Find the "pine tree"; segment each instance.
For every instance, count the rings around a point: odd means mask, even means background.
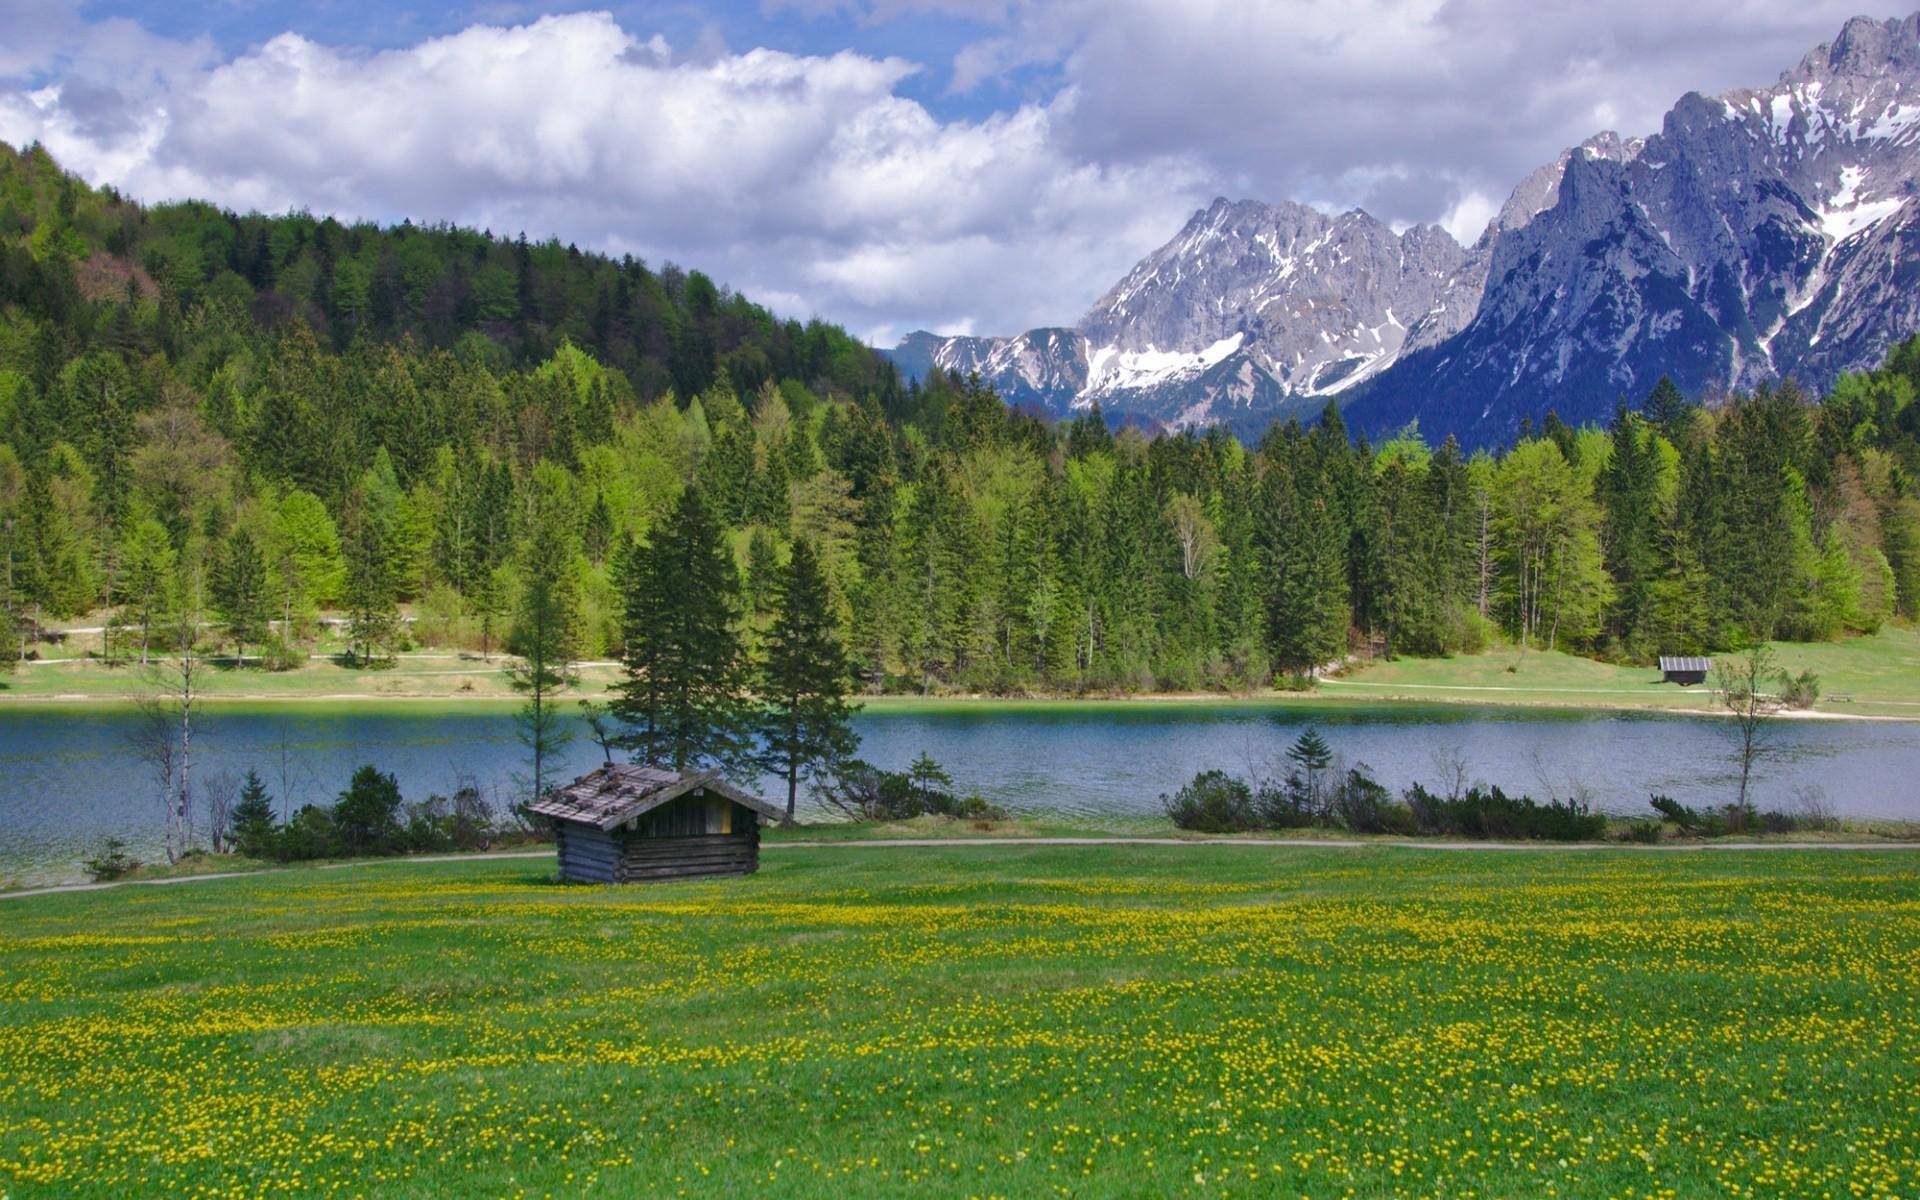
[[[749,538],[746,573],[746,602],[748,611],[755,616],[763,616],[772,611],[776,602],[779,585],[780,569],[777,546],[771,533],[764,526],[755,526]]]
[[[1691,431],[1698,409],[1691,405],[1671,378],[1663,375],[1651,391],[1642,409],[1645,417],[1670,441],[1678,445],[1686,440]]]
[[[639,761],[683,771],[712,764],[734,771],[749,764],[751,714],[746,699],[746,662],[736,622],[739,602],[739,576],[717,520],[696,488],[687,488],[672,513],[626,572],[624,676],[611,709],[628,729],[623,741]]]
[[[163,525],[151,516],[131,524],[123,539],[119,585],[125,620],[138,630],[140,663],[145,664],[157,628],[163,623],[169,582],[173,577],[177,556]]]
[[[273,806],[266,787],[256,771],[250,768],[245,777],[238,801],[228,815],[231,843],[238,854],[251,858],[268,858],[274,855],[277,827]]]
[[[579,598],[574,569],[577,541],[565,496],[566,477],[560,469],[544,463],[536,468],[533,486],[536,504],[524,543],[520,592],[507,648],[519,658],[508,670],[510,686],[528,698],[517,715],[518,732],[531,760],[531,796],[536,798],[545,793],[548,760],[571,740],[572,733],[564,723],[553,697],[574,683],[573,661],[577,655],[580,630]]]
[[[1660,568],[1657,544],[1656,466],[1643,421],[1626,410],[1624,403],[1617,406],[1611,430],[1613,451],[1598,484],[1605,518],[1602,537],[1606,567],[1616,586],[1614,603],[1610,608],[1607,622],[1609,632],[1631,656],[1639,657],[1646,640],[1651,585]]]
[[[1296,779],[1288,781],[1296,794],[1296,806],[1310,816],[1318,816],[1322,809],[1322,777],[1332,764],[1333,752],[1328,742],[1314,726],[1309,725],[1286,751],[1286,758],[1294,764]]]
[[[265,642],[270,618],[266,563],[251,533],[243,526],[236,526],[220,551],[213,573],[211,595],[214,609],[221,619],[227,637],[234,642],[237,656],[244,662],[246,645]]]
[[[775,622],[766,639],[765,660],[761,667],[760,763],[765,770],[787,781],[786,820],[793,821],[800,779],[823,772],[852,755],[859,742],[849,723],[855,708],[847,703],[851,678],[845,651],[834,625],[827,583],[809,542],[796,541],[789,561],[778,579]]]
[[[512,611],[512,603],[517,591],[514,573],[508,564],[500,564],[485,571],[476,582],[470,601],[472,611],[479,621],[482,661],[489,659],[497,637],[503,624]]]
[[[364,667],[391,652],[397,640],[400,626],[391,555],[383,525],[364,492],[358,488],[348,500],[343,543],[346,577],[343,593],[351,658]]]

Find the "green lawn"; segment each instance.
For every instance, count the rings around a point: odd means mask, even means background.
[[[1348,850],[1217,848],[768,849],[763,872],[747,879],[615,889],[554,886],[544,859],[389,865],[4,901],[0,964],[0,1193],[12,1196],[1044,1196],[1913,1196],[1920,1187],[1920,853]]]
[[[1565,706],[1655,707],[1677,710],[1712,711],[1716,703],[1710,687],[1683,688],[1660,682],[1657,670],[1620,666],[1566,654],[1504,648],[1480,654],[1443,659],[1405,659],[1372,663],[1342,679],[1328,681],[1320,691],[1349,699],[1420,699]],[[1797,672],[1811,668],[1821,679],[1822,697],[1815,710],[1830,713],[1920,718],[1920,632],[1890,627],[1873,636],[1819,644],[1776,643],[1774,649],[1782,668]]]
[[[872,711],[977,711],[983,708],[1043,710],[1090,704],[1119,708],[1277,701],[1289,704],[1367,705],[1402,700],[1711,711],[1715,704],[1710,688],[1662,685],[1653,669],[1611,665],[1567,654],[1504,648],[1477,655],[1371,663],[1308,693],[1261,692],[1251,697],[1208,696],[1182,697],[1150,696],[1094,700],[895,696],[866,698]],[[217,701],[256,703],[403,700],[505,705],[519,702],[507,683],[503,658],[429,649],[401,657],[382,670],[347,667],[331,657],[315,656],[305,667],[285,673],[220,666],[204,674],[204,696]],[[1816,709],[1827,713],[1920,718],[1920,632],[1890,628],[1876,635],[1824,645],[1777,644],[1780,664],[1795,671],[1812,668],[1821,678],[1824,696]],[[48,661],[23,663],[11,676],[0,675],[0,705],[125,701],[152,687],[140,667],[112,667],[82,657],[90,643],[82,636],[70,648],[47,648]],[[613,666],[588,666],[567,699],[600,697],[619,675]]]

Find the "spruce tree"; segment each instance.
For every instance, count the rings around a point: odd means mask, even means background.
[[[1661,567],[1657,543],[1656,468],[1649,434],[1640,418],[1628,412],[1623,402],[1617,406],[1611,430],[1612,454],[1598,484],[1605,518],[1602,539],[1606,567],[1617,588],[1607,617],[1608,630],[1627,654],[1639,658],[1646,646],[1652,585]]]
[[[131,524],[124,537],[120,555],[121,571],[118,583],[125,622],[138,630],[140,662],[144,665],[157,629],[164,621],[169,582],[173,577],[177,555],[163,525],[151,516]]]
[[[346,608],[349,657],[364,667],[389,654],[397,640],[400,625],[391,554],[386,530],[363,490],[357,488],[348,501],[343,542],[346,576],[342,599]]]
[[[739,578],[719,523],[696,488],[687,488],[648,546],[636,554],[626,574],[624,676],[612,711],[628,728],[623,740],[640,762],[686,771],[713,764],[732,771],[749,765],[751,712],[746,699],[746,662],[738,630]]]
[[[243,526],[237,526],[221,548],[211,583],[213,606],[220,618],[226,635],[235,645],[237,656],[244,662],[246,645],[265,642],[270,616],[266,562],[251,533]]]
[[[847,703],[851,678],[845,651],[834,624],[827,584],[810,543],[803,540],[795,542],[789,562],[778,576],[775,620],[765,642],[765,660],[761,667],[760,766],[786,781],[786,821],[793,822],[801,777],[818,775],[852,755],[859,741],[849,725],[854,708]]]
[[[1332,749],[1316,727],[1309,725],[1286,751],[1286,758],[1295,765],[1294,776],[1288,782],[1295,799],[1295,808],[1316,819],[1322,811],[1322,777],[1334,761]]]
[[[554,697],[574,682],[573,661],[577,654],[580,634],[579,595],[573,566],[578,544],[565,494],[565,475],[544,462],[536,469],[533,486],[536,505],[523,546],[521,586],[507,649],[519,658],[508,670],[510,686],[528,698],[517,715],[518,733],[530,756],[532,798],[545,794],[549,759],[571,740],[572,733],[564,723]]]
[[[266,858],[274,855],[277,826],[272,804],[265,785],[255,770],[249,769],[245,777],[238,801],[229,813],[230,839],[235,851],[242,856],[252,858]]]

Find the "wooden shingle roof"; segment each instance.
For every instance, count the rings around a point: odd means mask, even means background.
[[[1712,659],[1705,657],[1683,656],[1660,656],[1658,661],[1661,672],[1697,672],[1704,673],[1712,670]]]
[[[775,821],[784,818],[784,812],[768,801],[727,783],[717,770],[681,774],[665,769],[635,764],[607,764],[562,787],[556,788],[528,804],[528,811],[558,820],[574,822],[609,830],[691,792],[702,791],[720,795]]]

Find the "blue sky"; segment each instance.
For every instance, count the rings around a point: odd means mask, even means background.
[[[898,89],[941,116],[977,118],[1047,88],[1057,72],[1030,66],[963,91],[954,91],[950,60],[955,49],[985,36],[1005,22],[993,18],[1003,7],[982,4],[980,17],[923,9],[907,21],[833,3],[631,3],[431,5],[386,4],[361,0],[318,0],[293,6],[238,0],[181,0],[177,3],[115,1],[86,7],[94,18],[125,17],[173,39],[209,36],[221,51],[231,56],[288,31],[328,44],[396,48],[457,32],[476,23],[517,24],[551,13],[608,12],[625,28],[663,33],[673,45],[714,50],[765,47],[805,55],[827,55],[847,48],[874,57],[899,56],[928,67]]]
[[[446,220],[700,267],[786,314],[826,316],[882,343],[915,328],[992,334],[1073,321],[1134,263],[1216,195],[1366,210],[1397,225],[1433,221],[1472,241],[1522,175],[1599,130],[1649,134],[1681,93],[1765,85],[1838,30],[1858,0],[1733,0],[1686,6],[1667,0],[1405,0],[817,0],[459,5],[330,0],[284,5],[245,0],[0,0],[0,140],[44,142],[70,169],[149,201],[198,196],[242,209],[308,208],[349,218]]]

